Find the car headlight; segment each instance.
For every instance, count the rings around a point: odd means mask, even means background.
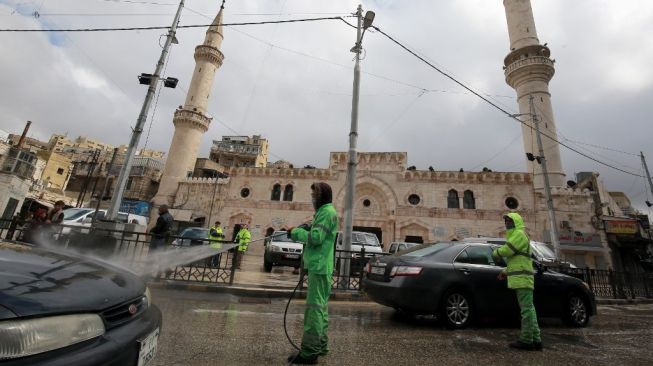
[[[275,245],[271,245],[271,251],[274,252],[280,252],[281,250],[280,246]]]
[[[33,319],[0,321],[0,360],[23,357],[41,353],[65,347],[97,337],[105,333],[104,323],[98,314],[78,314],[76,315],[67,315],[46,317]]]

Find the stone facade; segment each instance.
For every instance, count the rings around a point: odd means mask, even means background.
[[[406,170],[407,153],[402,152],[359,153],[354,218],[355,229],[373,232],[379,236],[386,249],[392,241],[414,240],[428,242],[443,240],[459,240],[466,237],[483,236],[497,237],[505,234],[502,215],[511,209],[505,204],[517,202],[515,210],[523,216],[528,230],[534,240],[544,240],[548,232],[546,205],[543,195],[532,188],[532,174],[508,172],[465,172]],[[232,168],[227,179],[190,178],[180,183],[174,207],[192,211],[192,218],[206,222],[221,221],[226,228],[229,239],[236,224],[251,223],[253,238],[261,238],[270,229],[286,229],[310,220],[314,212],[311,204],[310,185],[317,181],[327,182],[333,188],[334,204],[342,219],[344,206],[347,152],[333,152],[330,157],[329,169]],[[567,188],[557,188],[553,190],[554,203],[559,220],[569,222],[568,226],[588,237],[599,235],[600,250],[590,253],[585,263],[593,267],[596,252],[609,264],[604,237],[592,225],[590,218],[594,206],[589,192]],[[584,247],[572,240],[565,241],[561,251],[572,256],[587,253]],[[292,190],[292,201],[284,201],[284,193],[289,185]],[[274,190],[277,184],[281,189],[281,194],[275,197]],[[450,197],[452,191],[458,192],[458,199]]]

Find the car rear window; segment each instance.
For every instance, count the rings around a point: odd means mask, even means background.
[[[397,253],[404,256],[419,257],[423,257],[433,255],[451,246],[451,243],[435,243],[435,244],[424,246],[426,247],[416,247],[408,249],[407,251],[399,252]]]
[[[352,243],[373,246],[380,246],[380,244],[378,239],[375,234],[366,233],[362,233],[352,232]]]

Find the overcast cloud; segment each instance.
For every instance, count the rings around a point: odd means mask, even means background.
[[[350,122],[353,56],[349,51],[355,40],[355,31],[340,21],[225,27],[224,65],[218,70],[208,110],[215,119],[203,140],[199,155],[207,157],[212,140],[231,134],[261,134],[270,140],[271,160],[285,159],[298,166],[327,167],[329,151],[347,151]],[[559,139],[598,159],[642,175],[640,157],[599,148],[604,147],[637,154],[642,150],[653,167],[652,132],[653,60],[653,2],[644,0],[609,1],[605,0],[532,0],[539,40],[548,44],[556,61],[556,73],[550,85]],[[71,137],[82,135],[116,145],[127,143],[147,89],[135,79],[140,72],[152,73],[160,52],[160,31],[89,33],[0,33],[0,130],[20,134],[26,120],[34,121],[29,136],[45,140],[53,133],[67,133]],[[519,125],[394,45],[378,33],[368,32],[364,38],[365,57],[362,63],[359,133],[359,151],[407,151],[409,164],[425,170],[431,165],[438,170],[479,170],[486,166],[496,171],[524,171],[526,167]],[[510,48],[502,0],[363,1],[363,9],[377,12],[374,24],[512,112],[517,112],[515,93],[505,82],[501,65]],[[176,8],[175,0],[139,1],[0,0],[0,28],[66,28],[170,25]],[[152,108],[140,146],[167,151],[173,132],[172,117],[174,109],[183,103],[194,65],[193,48],[204,40],[203,29],[180,29],[164,74],[181,79],[177,89],[162,88],[158,102]],[[225,23],[343,15],[354,11],[358,2],[344,0],[322,1],[231,1],[226,4]],[[580,171],[598,171],[610,190],[627,192],[636,207],[644,209],[648,193],[644,179],[617,172],[562,148],[563,167],[570,180]],[[188,0],[180,24],[207,24],[220,8],[218,1]]]

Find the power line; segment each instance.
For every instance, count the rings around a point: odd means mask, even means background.
[[[164,3],[145,1],[125,0],[104,0],[102,1],[108,2],[121,3],[142,4],[154,5],[173,6],[178,6],[178,4],[176,3]]]
[[[432,68],[444,76],[483,100],[484,101],[505,114],[509,117],[528,127],[532,130],[532,126],[526,123],[488,99],[455,78],[434,65],[410,49],[399,42],[376,26],[371,26],[376,30],[397,45]],[[597,159],[582,152],[570,146],[563,143],[549,135],[542,132],[541,134],[560,145],[565,147],[570,150],[591,160],[605,166],[624,173],[635,176],[639,176],[641,175],[614,166]]]

